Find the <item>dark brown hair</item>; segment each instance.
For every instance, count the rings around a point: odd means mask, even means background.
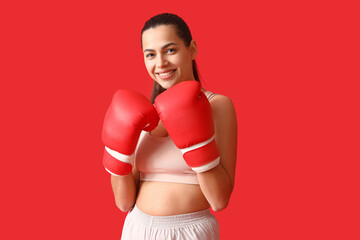
[[[154,28],[160,25],[173,25],[179,38],[183,40],[185,44],[185,46],[189,47],[192,39],[192,35],[188,26],[184,20],[175,14],[167,13],[163,13],[154,16],[145,22],[145,24],[141,32],[141,49],[142,47],[142,35],[144,31],[149,29]],[[151,102],[154,103],[155,98],[161,93],[167,89],[161,87],[155,80],[154,82],[153,88],[151,96]],[[199,76],[195,60],[192,60],[193,75],[196,81],[200,82]]]

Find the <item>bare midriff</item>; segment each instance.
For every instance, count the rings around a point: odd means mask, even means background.
[[[209,204],[203,194],[201,190],[199,185],[190,184],[159,182],[145,181],[147,182],[140,182],[138,194],[136,202],[137,207],[142,211],[147,214],[155,216],[164,216],[181,214],[194,212],[203,210],[209,208]]]
[[[200,185],[196,184],[172,183],[166,182],[144,181],[140,181],[136,203],[137,207],[142,211],[147,214],[155,216],[165,216],[189,213],[208,209],[210,206],[201,190]],[[150,134],[157,137],[164,137],[169,136],[167,132],[161,121],[160,121],[158,125]]]

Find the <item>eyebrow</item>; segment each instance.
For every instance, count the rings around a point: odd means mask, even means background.
[[[175,43],[169,43],[161,47],[161,50],[163,50],[163,49],[168,47],[169,46],[174,45],[178,45]],[[146,49],[142,52],[151,51],[156,51],[153,49]]]

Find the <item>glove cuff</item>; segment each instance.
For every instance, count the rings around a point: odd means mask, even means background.
[[[111,174],[117,176],[123,176],[128,174],[131,173],[133,165],[134,158],[134,154],[130,155],[125,155],[111,149],[105,146],[105,148],[103,162],[105,169]]]
[[[218,165],[220,161],[220,156],[215,140],[214,135],[213,137],[206,141],[202,143],[198,144],[195,145],[185,149],[181,149],[182,153],[183,151],[183,156],[187,164],[196,172],[203,172],[211,169]]]
[[[201,166],[197,167],[192,167],[192,170],[198,173],[201,173],[209,170],[217,166],[220,162],[220,157],[218,157],[218,158],[211,162]]]

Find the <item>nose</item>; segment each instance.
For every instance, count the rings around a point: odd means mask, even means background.
[[[157,67],[161,68],[167,65],[168,63],[168,62],[165,56],[159,54],[159,57],[157,59]]]

